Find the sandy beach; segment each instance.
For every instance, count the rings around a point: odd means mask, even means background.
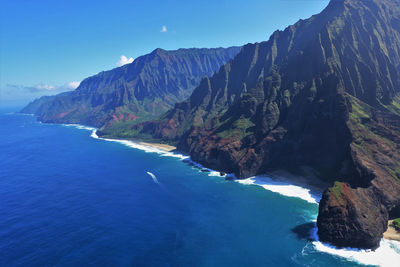
[[[151,143],[143,142],[139,142],[140,145],[156,148],[161,150],[168,151],[168,152],[176,150],[176,147],[165,144]]]
[[[400,232],[399,232],[392,226],[391,225],[393,221],[394,220],[389,220],[388,227],[387,231],[383,234],[384,238],[386,239],[400,241]]]

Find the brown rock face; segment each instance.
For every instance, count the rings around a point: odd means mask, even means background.
[[[188,152],[194,160],[208,167],[228,173],[234,173],[241,178],[263,173],[275,169],[290,169],[305,165],[315,168],[324,180],[332,183],[336,181],[343,182],[326,190],[321,201],[318,222],[320,240],[340,246],[375,248],[387,226],[387,220],[400,210],[400,59],[400,0],[332,0],[325,10],[307,20],[302,20],[282,31],[275,32],[267,42],[246,45],[234,59],[219,70],[214,76],[202,80],[189,99],[176,105],[159,120],[136,125],[130,129],[140,138],[151,138],[176,144],[180,150]]]
[[[333,187],[326,190],[320,203],[318,221],[319,235],[321,240],[329,242],[339,246],[347,246],[363,248],[376,248],[383,234],[387,228],[388,219],[395,218],[400,215],[400,179],[399,171],[400,157],[400,117],[392,113],[379,111],[349,96],[350,117],[347,123],[352,134],[353,138],[350,144],[356,179],[351,180],[351,184],[337,182]]]
[[[379,201],[371,188],[361,188],[353,189],[348,184],[337,182],[335,186],[325,191],[322,199],[320,203],[318,222],[318,233],[320,240],[329,242],[342,247],[372,248],[376,248],[379,243],[382,234],[387,228],[388,213],[386,208]]]

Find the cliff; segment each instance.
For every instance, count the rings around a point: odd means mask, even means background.
[[[246,45],[234,59],[226,64],[214,76],[204,78],[188,99],[177,104],[159,119],[128,126],[124,130],[125,136],[176,144],[180,150],[190,153],[192,159],[208,167],[237,175],[240,179],[276,169],[296,170],[300,166],[309,166],[318,171],[320,177],[334,185],[324,192],[319,208],[318,225],[320,239],[338,246],[346,246],[362,248],[375,248],[387,226],[388,218],[400,217],[400,72],[400,0],[332,0],[328,6],[319,14],[288,27],[283,31],[276,31],[267,42]],[[98,133],[107,136],[119,136],[112,128],[105,126]]]

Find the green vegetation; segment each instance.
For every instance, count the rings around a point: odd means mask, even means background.
[[[400,231],[400,218],[396,218],[398,219],[393,220],[392,225],[397,231]]]
[[[249,118],[245,118],[241,117],[232,123],[225,129],[221,131],[217,132],[217,136],[223,139],[231,138],[232,137],[237,137],[234,139],[240,140],[251,133],[252,132],[248,130],[255,125]],[[220,127],[223,128],[225,127]]]
[[[362,119],[368,119],[370,118],[371,108],[369,105],[350,95],[348,95],[348,99],[350,100],[352,107],[352,109],[350,115],[350,119],[354,121],[352,122],[358,123],[362,123]]]
[[[114,123],[127,121],[127,129],[130,125],[130,121],[138,122],[156,118],[171,108],[175,103],[185,100],[198,85],[204,76],[210,76],[239,52],[241,47],[232,47],[228,48],[198,49],[183,49],[168,51],[161,49],[156,49],[150,54],[139,57],[132,63],[86,78],[76,90],[60,94],[54,97],[42,98],[28,105],[22,112],[33,113],[43,121],[57,123],[77,123],[99,127],[109,124],[110,118]]]
[[[384,106],[389,110],[398,115],[400,115],[400,95],[398,95],[394,97],[392,103],[389,105]]]
[[[356,98],[348,94],[348,98],[352,106],[352,109],[350,113],[350,119],[348,125],[352,132],[353,136],[353,145],[358,148],[366,155],[371,158],[373,158],[373,154],[369,146],[371,145],[372,141],[379,143],[386,143],[389,147],[397,146],[394,142],[380,135],[375,131],[371,127],[369,123],[371,119],[372,113],[373,108],[367,104]],[[391,170],[394,177],[396,177],[396,170]]]
[[[329,188],[329,191],[334,195],[338,202],[338,203],[342,205],[346,203],[345,202],[343,198],[344,192],[342,187],[343,183],[341,182],[336,181],[333,187]]]

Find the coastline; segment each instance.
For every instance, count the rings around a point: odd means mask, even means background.
[[[389,220],[388,223],[388,228],[386,232],[384,232],[383,236],[384,238],[389,240],[400,241],[400,232],[395,229],[391,224],[392,224],[393,220]]]
[[[312,173],[312,172],[305,167],[306,176],[304,177],[295,175],[283,170],[273,172],[244,179],[238,179],[231,173],[224,174],[218,171],[210,169],[190,159],[190,156],[182,154],[173,146],[164,144],[144,142],[139,140],[133,140],[106,138],[100,137],[96,134],[97,129],[76,124],[72,125],[65,125],[68,126],[73,126],[79,129],[84,129],[93,131],[90,137],[101,140],[115,142],[150,153],[156,153],[162,156],[168,156],[178,158],[184,161],[201,172],[207,173],[210,176],[220,177],[225,179],[229,178],[229,179],[244,185],[253,185],[261,187],[268,191],[277,193],[283,196],[301,199],[309,203],[318,205],[320,199],[325,185],[317,180]]]
[[[176,151],[177,148],[174,146],[169,145],[165,144],[157,143],[139,142],[137,143],[144,146],[152,147],[158,149],[163,150],[167,152]],[[129,141],[127,140],[126,140],[124,141]]]
[[[268,191],[277,193],[284,196],[301,199],[309,203],[318,205],[322,193],[324,189],[324,183],[314,179],[314,174],[311,170],[305,169],[306,176],[297,176],[282,170],[265,174],[266,175],[252,177],[245,179],[237,179],[231,174],[226,174],[222,175],[217,171],[206,168],[200,164],[191,160],[189,156],[181,154],[172,146],[161,144],[119,139],[113,139],[98,137],[96,133],[97,128],[74,124],[62,124],[65,126],[72,126],[78,129],[88,130],[92,132],[90,136],[95,139],[114,142],[149,153],[156,153],[162,156],[174,157],[186,162],[201,172],[208,173],[208,176],[215,176],[223,178],[232,177],[234,181],[246,185],[253,185],[261,187]],[[339,248],[320,242],[317,235],[317,229],[315,229],[313,236],[314,241],[304,247],[303,250],[311,249],[310,253],[320,252],[340,257],[352,262],[368,265],[393,266],[393,261],[400,260],[400,242],[385,237],[381,239],[380,246],[375,250],[367,250],[351,248]],[[315,222],[314,214],[309,219]]]
[[[287,197],[299,198],[311,204],[318,205],[322,195],[323,188],[319,188],[311,185],[306,182],[310,179],[307,177],[301,177],[290,174],[284,171],[276,171],[278,172],[269,173],[262,175],[252,177],[245,179],[240,179],[234,180],[239,183],[247,185],[254,185],[259,186],[269,191],[274,192]]]

